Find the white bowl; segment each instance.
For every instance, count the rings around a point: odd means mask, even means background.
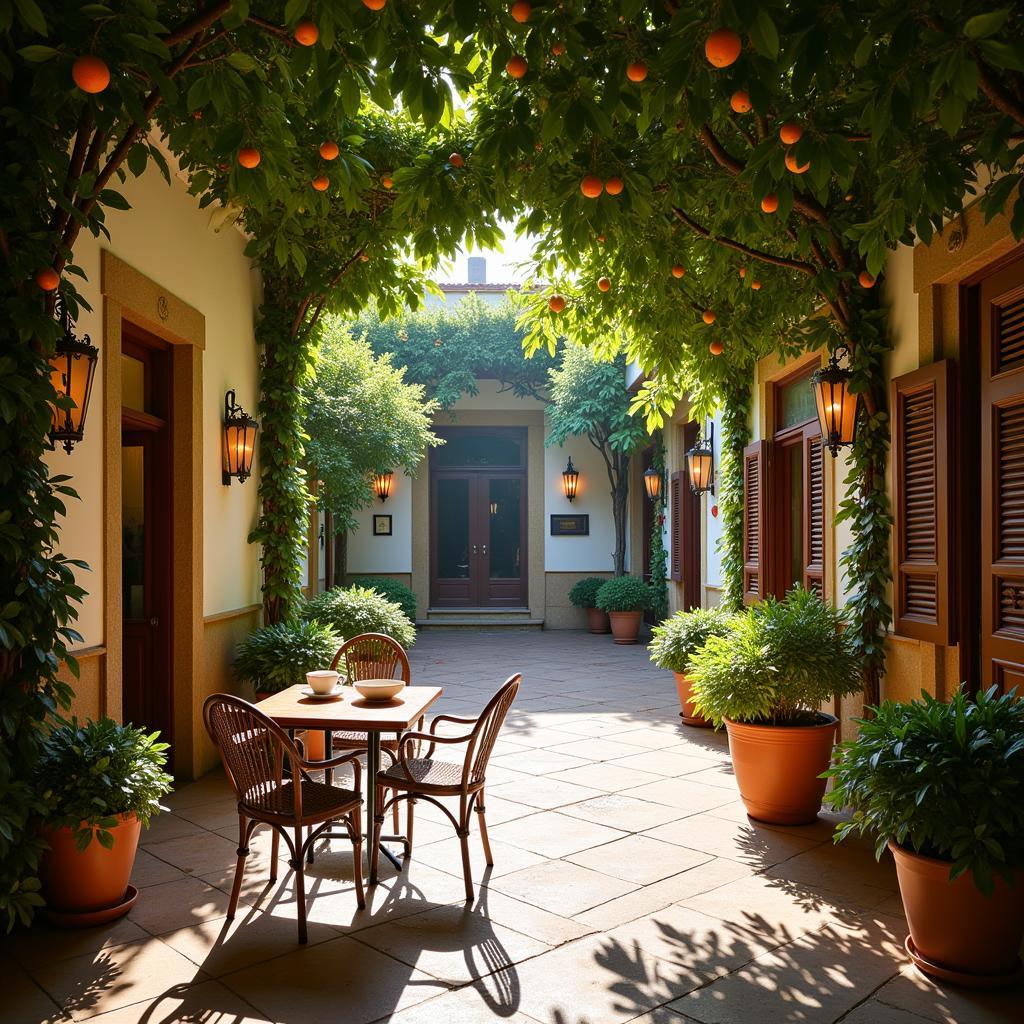
[[[361,680],[353,681],[353,686],[364,699],[372,701],[382,701],[391,699],[401,692],[405,685],[403,680],[377,680]]]
[[[316,693],[322,695],[329,694],[337,685],[340,675],[337,671],[327,670],[314,670],[306,673],[307,682],[312,690]]]

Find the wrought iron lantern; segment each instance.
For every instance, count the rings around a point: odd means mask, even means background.
[[[251,474],[258,424],[236,401],[235,390],[227,390],[225,397],[224,428],[224,458],[222,479],[225,485],[229,485],[234,477],[241,483],[245,481]]]
[[[839,352],[848,352],[844,345],[835,350],[826,366],[815,371],[811,376],[810,383],[815,395],[818,418],[824,443],[834,458],[841,447],[852,446],[855,437],[859,397],[850,390],[852,375],[851,371],[839,365]]]
[[[385,471],[377,473],[373,475],[373,487],[376,495],[383,504],[387,499],[389,497],[393,479],[393,471],[389,469]]]
[[[647,469],[643,475],[645,490],[648,498],[653,501],[657,500],[660,497],[662,489],[662,472],[652,465]]]
[[[50,359],[50,378],[58,400],[51,403],[51,428],[48,436],[55,446],[59,441],[67,453],[71,453],[74,445],[82,440],[98,356],[98,348],[92,345],[87,334],[80,340],[74,333],[74,325],[64,297],[58,293],[54,301],[54,315],[61,325],[61,335],[57,342],[56,351]]]
[[[714,494],[714,423],[712,420],[709,432],[698,438],[693,447],[686,452],[687,473],[693,493],[698,494],[707,493]]]
[[[571,504],[576,497],[579,477],[579,472],[575,467],[570,456],[567,463],[566,469],[562,472],[563,484],[563,490],[566,497]]]

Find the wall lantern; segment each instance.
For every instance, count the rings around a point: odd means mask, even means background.
[[[844,345],[834,351],[827,365],[815,371],[811,376],[810,383],[815,395],[819,423],[824,443],[835,458],[839,449],[853,444],[856,430],[858,403],[858,396],[850,391],[852,373],[839,365],[838,357],[840,352],[849,352]]]
[[[692,448],[686,452],[687,473],[689,478],[691,489],[694,494],[710,493],[714,495],[714,421],[710,425],[710,431],[703,437],[699,437]]]
[[[387,470],[373,475],[373,487],[375,493],[382,503],[386,502],[387,498],[389,497],[393,479],[393,470]]]
[[[662,488],[662,472],[653,466],[647,469],[643,475],[645,490],[648,498],[653,501],[657,500],[660,497]]]
[[[566,469],[562,472],[563,484],[563,490],[566,497],[571,504],[576,496],[579,477],[579,473],[573,464],[570,456],[567,463]]]
[[[258,424],[235,400],[235,390],[227,390],[225,397],[224,428],[224,454],[222,480],[225,485],[230,485],[232,478],[237,478],[239,482],[244,482],[251,474]]]
[[[54,445],[61,442],[66,452],[70,454],[74,445],[83,439],[85,423],[98,356],[98,349],[90,343],[89,335],[80,340],[75,336],[73,323],[64,297],[57,293],[54,302],[54,315],[61,325],[61,332],[54,355],[50,359],[50,373],[51,383],[58,398],[69,399],[72,404],[51,402],[51,428],[48,436]]]

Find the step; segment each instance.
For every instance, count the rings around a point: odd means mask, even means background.
[[[417,619],[416,628],[433,630],[458,629],[534,630],[543,628],[544,620],[540,618],[533,618],[528,614],[502,614],[491,611],[478,614],[461,609],[456,613],[438,614],[432,610],[426,619]]]

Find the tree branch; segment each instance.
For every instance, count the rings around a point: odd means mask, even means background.
[[[313,330],[319,319],[329,294],[347,272],[363,254],[364,249],[360,248],[344,262],[336,274],[329,282],[326,289],[320,295],[316,306],[310,319],[304,326],[307,333]],[[297,336],[298,331],[303,324],[304,315],[312,299],[307,297],[303,302],[299,313],[293,322],[292,337]]]
[[[163,37],[163,43],[169,47],[185,41],[203,32],[230,10],[232,6],[232,0],[220,0],[222,1],[196,13],[192,18],[182,22],[179,26]]]
[[[701,126],[699,133],[699,137],[719,165],[734,175],[739,175],[744,170],[746,165],[741,161],[728,153],[714,134],[710,126],[706,123]]]

